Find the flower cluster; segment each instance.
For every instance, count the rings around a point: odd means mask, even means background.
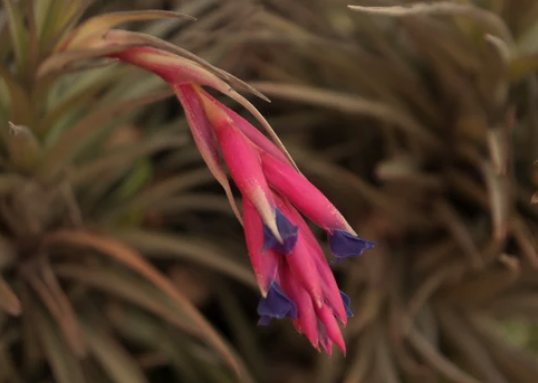
[[[301,174],[278,140],[276,144],[243,118],[207,93],[201,86],[209,86],[232,97],[248,108],[267,127],[266,122],[248,102],[231,89],[229,83],[232,77],[207,65],[202,61],[179,55],[156,46],[154,39],[146,39],[135,33],[116,30],[88,30],[102,24],[87,22],[73,32],[73,36],[62,45],[62,52],[85,49],[100,50],[104,56],[146,69],[159,76],[171,86],[184,108],[196,144],[209,169],[224,188],[236,214],[243,224],[249,255],[262,295],[258,308],[261,325],[268,324],[271,319],[289,317],[297,330],[305,335],[315,348],[331,353],[333,343],[345,353],[345,345],[338,323],[344,325],[352,314],[349,308],[349,298],[339,290],[321,247],[305,221],[303,215],[327,232],[330,250],[338,261],[372,248],[374,243],[359,238],[341,214],[325,196]],[[242,195],[242,214],[235,204],[230,187],[222,166],[223,159],[232,179]]]

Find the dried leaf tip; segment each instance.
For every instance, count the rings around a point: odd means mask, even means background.
[[[9,129],[9,133],[14,136],[27,135],[31,135],[31,132],[29,128],[25,126],[21,125],[17,125],[13,123],[10,121],[8,121]]]

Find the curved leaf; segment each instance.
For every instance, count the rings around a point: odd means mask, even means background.
[[[69,46],[75,46],[82,45],[85,40],[94,35],[103,34],[110,29],[120,24],[132,21],[142,21],[169,18],[186,19],[195,20],[195,18],[191,16],[181,14],[173,11],[157,10],[146,10],[142,11],[134,11],[110,12],[106,14],[93,17],[81,24],[69,37],[68,42]]]
[[[115,383],[148,383],[141,368],[123,347],[112,337],[108,335],[106,331],[98,326],[97,323],[92,323],[84,319],[81,323],[81,328],[91,353],[94,357],[113,380]]]
[[[396,17],[416,16],[425,15],[447,15],[464,16],[473,19],[498,32],[503,39],[512,46],[514,45],[512,34],[502,19],[494,13],[480,8],[471,4],[464,4],[448,1],[441,1],[437,2],[420,2],[408,5],[380,7],[373,7],[350,5],[348,6],[351,10],[372,14]]]
[[[3,7],[7,14],[8,24],[12,42],[12,46],[14,51],[16,62],[21,75],[24,68],[25,68],[27,55],[28,39],[27,31],[24,24],[23,12],[20,7],[16,6],[14,1],[10,0],[2,0]]]
[[[54,276],[49,276],[46,282],[37,272],[37,270],[31,270],[25,272],[25,278],[36,294],[41,300],[60,328],[67,343],[75,356],[82,357],[86,355],[86,348],[81,336],[76,316],[65,295],[59,286],[59,284],[54,280]],[[50,278],[54,281],[52,284]]]
[[[53,173],[59,170],[60,167],[70,161],[75,154],[77,150],[80,150],[80,145],[88,140],[88,135],[101,124],[108,122],[119,114],[127,113],[135,108],[158,101],[162,100],[172,95],[171,91],[158,91],[133,100],[119,102],[109,107],[89,115],[66,132],[61,137],[48,151],[44,158],[41,168],[42,174]]]
[[[70,351],[66,344],[62,341],[57,329],[44,311],[34,303],[35,322],[34,324],[38,330],[37,333],[46,356],[52,368],[55,379],[60,383],[83,383],[86,381],[80,363]]]
[[[325,108],[332,109],[346,113],[370,116],[392,125],[396,128],[400,129],[415,139],[420,141],[432,149],[438,149],[442,146],[438,139],[426,128],[411,118],[388,106],[379,102],[369,100],[355,95],[336,92],[315,87],[293,84],[282,84],[270,82],[257,82],[252,85],[265,93],[282,99],[304,103],[315,106]]]
[[[118,270],[107,268],[90,268],[76,264],[68,264],[62,263],[54,267],[54,271],[61,278],[76,281],[111,294],[142,308],[164,319],[187,333],[197,336],[201,336],[200,332],[184,318],[181,310],[160,291],[145,280],[141,280]]]
[[[11,288],[2,276],[0,276],[0,309],[1,309],[12,315],[19,316],[22,312],[22,308],[21,303]]]
[[[250,269],[244,265],[232,260],[225,250],[209,240],[201,238],[199,239],[189,236],[185,236],[166,234],[142,230],[130,230],[126,231],[120,231],[112,235],[143,253],[147,253],[148,258],[157,256],[162,257],[184,258],[214,269],[239,281],[257,290],[257,284]]]
[[[139,254],[123,244],[110,238],[104,236],[82,231],[74,231],[64,230],[52,233],[45,237],[43,245],[48,247],[52,245],[68,245],[81,247],[92,248],[112,258],[130,268],[146,278],[165,293],[179,305],[187,317],[200,328],[204,336],[204,340],[211,344],[218,353],[225,359],[228,364],[236,373],[241,380],[245,382],[252,381],[244,367],[229,347],[213,328],[185,296],[174,287],[171,282],[150,264],[143,259]]]

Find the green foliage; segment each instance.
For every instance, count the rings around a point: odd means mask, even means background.
[[[173,125],[164,125],[163,115],[172,94],[160,79],[109,60],[95,59],[92,52],[76,52],[67,56],[57,52],[91,4],[83,0],[25,1],[4,0],[0,11],[7,20],[0,32],[0,252],[0,382],[40,382],[51,378],[58,383],[111,382],[148,382],[154,364],[144,361],[157,358],[157,366],[168,366],[178,381],[203,382],[251,381],[249,374],[235,352],[192,302],[196,295],[173,278],[173,270],[187,267],[221,274],[255,291],[256,284],[244,258],[220,247],[221,243],[203,233],[196,237],[174,234],[161,224],[166,214],[176,211],[222,211],[227,202],[216,195],[191,193],[193,189],[212,183],[212,177],[197,157],[184,171],[170,172],[159,164],[175,153],[187,153],[192,146],[186,122],[179,112]],[[97,20],[101,23],[153,19],[169,16],[178,19],[178,12],[141,11],[137,13],[110,14]],[[150,22],[136,26],[142,30],[155,31],[181,42],[183,30],[177,30],[182,23],[170,24]],[[204,49],[206,59],[217,55],[212,45]],[[199,5],[186,9],[194,14],[207,10]],[[177,204],[190,198],[194,204],[182,207]]]

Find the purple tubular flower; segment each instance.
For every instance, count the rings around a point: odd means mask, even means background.
[[[338,262],[348,257],[353,257],[361,255],[366,250],[372,249],[377,243],[369,241],[360,238],[343,230],[334,230],[329,236],[329,246],[332,254],[336,257]]]
[[[266,225],[263,226],[264,244],[262,252],[264,252],[268,249],[272,249],[282,254],[288,254],[292,252],[297,242],[298,227],[292,224],[282,213],[278,208],[275,209],[276,215],[276,223],[278,231],[282,239],[282,243],[277,239]]]
[[[258,324],[263,326],[268,325],[273,318],[280,319],[287,317],[294,319],[297,319],[297,308],[294,302],[289,299],[282,291],[277,282],[273,282],[269,289],[266,297],[260,300],[257,311],[260,316]]]

